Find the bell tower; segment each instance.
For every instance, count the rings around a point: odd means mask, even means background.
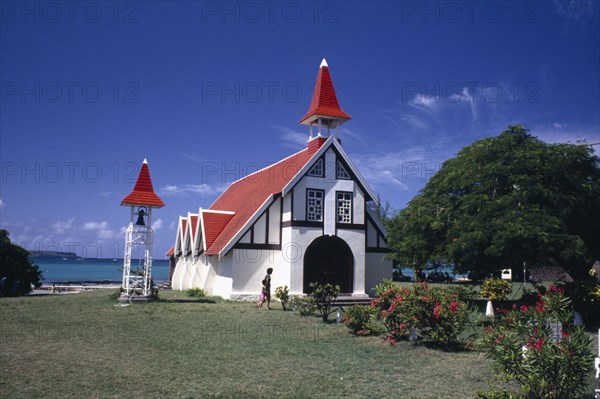
[[[149,301],[153,299],[151,274],[152,258],[153,232],[151,226],[153,208],[162,208],[165,204],[154,191],[149,171],[147,160],[144,159],[137,181],[132,192],[122,200],[121,205],[130,207],[130,222],[125,234],[124,260],[123,265],[122,293],[118,301]]]
[[[339,104],[326,60],[324,58],[321,63],[317,78],[311,103],[308,111],[298,123],[309,126],[310,142],[313,138],[313,128],[317,127],[317,137],[322,137],[322,132],[325,128],[328,137],[332,128],[336,134],[337,127],[351,119],[351,116],[343,111]]]

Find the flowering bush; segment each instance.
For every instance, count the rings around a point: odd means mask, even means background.
[[[344,314],[343,323],[356,335],[370,335],[376,332],[371,320],[373,310],[369,305],[356,305],[344,309]]]
[[[458,341],[458,336],[464,329],[468,321],[467,304],[459,299],[458,294],[449,292],[438,288],[430,288],[425,282],[409,288],[390,288],[372,302],[371,306],[378,310],[377,316],[381,320],[389,333],[388,342],[393,343],[408,336],[413,328],[419,338],[425,342],[447,348]]]
[[[391,288],[395,288],[398,286],[390,279],[383,279],[380,283],[376,285],[373,288],[375,292],[376,296],[380,296],[389,289]]]
[[[585,392],[586,374],[591,370],[593,363],[593,353],[591,347],[591,340],[586,334],[583,328],[572,326],[573,313],[570,307],[570,300],[564,296],[564,289],[553,286],[544,294],[540,293],[536,305],[514,305],[512,309],[500,309],[494,321],[483,333],[482,348],[494,362],[494,366],[504,381],[515,381],[520,385],[523,397],[530,398],[556,398],[577,397]]]
[[[480,292],[483,297],[490,300],[506,300],[507,296],[512,292],[512,286],[509,281],[497,278],[488,278],[483,281]]]

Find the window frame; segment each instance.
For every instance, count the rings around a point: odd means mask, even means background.
[[[354,193],[351,191],[336,191],[336,196],[335,200],[336,206],[336,224],[345,225],[353,224],[353,218],[354,214],[353,210],[354,202]],[[340,221],[340,215],[339,210],[341,209],[339,205],[340,195],[350,195],[349,202],[349,221]],[[343,201],[348,201],[344,198],[342,198]]]
[[[306,193],[305,200],[306,198],[305,209],[305,219],[306,221],[317,222],[323,222],[324,218],[324,209],[325,195],[325,191],[321,189],[308,188],[306,189]],[[320,196],[321,201],[320,208],[321,206],[320,213],[320,219],[309,219],[309,205],[310,207],[309,200],[309,196],[310,192],[319,193],[320,193],[321,197]]]

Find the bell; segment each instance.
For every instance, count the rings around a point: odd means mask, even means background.
[[[138,218],[135,224],[135,225],[144,226],[145,226],[144,217],[144,216],[146,213],[146,208],[142,207],[138,208]]]

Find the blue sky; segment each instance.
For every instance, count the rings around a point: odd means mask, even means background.
[[[296,122],[307,111],[321,58],[327,59],[341,106],[354,118],[339,129],[344,147],[374,190],[397,209],[403,208],[444,161],[475,140],[499,134],[509,124],[525,124],[535,136],[548,142],[600,141],[600,60],[599,3],[595,1],[396,1],[392,2],[302,1],[243,2],[233,1],[145,1],[1,2],[0,55],[1,94],[0,151],[2,170],[0,196],[0,227],[8,229],[14,242],[31,249],[74,251],[83,256],[121,257],[123,248],[123,230],[129,219],[129,211],[118,204],[131,191],[141,163],[147,157],[155,189],[167,205],[155,212],[155,257],[161,258],[174,241],[178,216],[209,207],[230,182],[304,148],[309,132]]]

